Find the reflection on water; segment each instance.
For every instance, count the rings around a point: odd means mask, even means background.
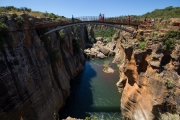
[[[61,119],[63,119],[69,116],[76,118],[79,118],[84,119],[85,117],[94,115],[98,117],[99,120],[119,120],[121,115],[120,112],[120,94],[117,89],[116,84],[116,83],[119,79],[119,77],[118,70],[115,64],[111,64],[111,67],[116,70],[115,71],[114,73],[107,74],[102,71],[103,69],[103,64],[105,60],[112,61],[112,58],[107,58],[103,60],[101,59],[89,61],[86,61],[85,65],[85,69],[72,81],[71,86],[71,94],[64,108],[60,113]]]

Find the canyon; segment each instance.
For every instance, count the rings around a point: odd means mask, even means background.
[[[88,28],[87,26],[81,25],[75,28],[71,27],[60,31],[51,33],[46,36],[40,37],[38,36],[51,28],[35,30],[34,26],[36,21],[48,20],[48,18],[37,18],[29,16],[25,14],[20,15],[24,20],[23,24],[19,24],[16,19],[18,16],[12,13],[11,15],[0,17],[8,27],[8,35],[0,35],[2,44],[0,54],[0,102],[0,119],[5,120],[10,119],[17,120],[21,119],[34,120],[57,119],[59,110],[63,108],[70,93],[70,83],[84,68],[85,57],[84,56],[84,51],[91,58],[111,56],[115,55],[113,62],[117,64],[120,78],[117,83],[118,91],[122,94],[120,110],[122,114],[126,119],[139,120],[148,120],[157,119],[161,115],[166,117],[167,113],[176,113],[175,118],[179,119],[180,109],[180,49],[180,45],[176,43],[173,49],[164,49],[164,38],[166,30],[163,29],[157,30],[152,26],[140,25],[138,31],[134,35],[118,30],[110,42],[104,48],[100,39],[92,50],[92,48],[84,50],[86,48],[92,45],[86,43],[86,42],[90,35],[94,39],[93,27]],[[137,47],[144,39],[146,42],[145,47],[141,49]],[[154,31],[158,31],[157,38],[150,34],[150,33]],[[162,24],[167,23],[167,21],[163,21],[155,20]],[[80,50],[75,45],[78,40]],[[107,56],[99,55],[99,51]],[[94,26],[97,27],[104,27],[103,25],[101,26]]]
[[[173,48],[167,49],[163,48],[165,43],[163,38],[165,34],[164,30],[154,28],[154,26],[145,25],[141,25],[139,28],[138,33],[136,37],[131,36],[126,33],[123,33],[117,37],[118,41],[117,46],[118,50],[115,57],[114,62],[118,65],[120,74],[120,80],[116,84],[120,93],[122,93],[121,104],[121,110],[122,114],[126,119],[139,120],[149,120],[164,119],[162,120],[169,119],[174,119],[178,120],[180,112],[179,106],[180,106],[180,73],[180,46],[177,42]],[[144,48],[138,48],[139,43],[143,41],[142,39],[146,39],[146,43]],[[149,31],[154,32],[158,31],[158,35],[156,37],[152,36]],[[163,22],[159,21],[160,24],[163,24]],[[173,30],[170,28],[173,26],[170,26],[169,30]],[[177,32],[179,27],[176,27]],[[173,114],[175,116],[170,116]],[[180,38],[177,39],[180,40]]]

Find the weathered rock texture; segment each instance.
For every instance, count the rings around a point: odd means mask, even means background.
[[[180,49],[180,45],[177,44],[173,50],[164,50],[162,45],[163,41],[160,39],[149,39],[144,50],[137,49],[136,40],[129,40],[123,37],[119,37],[117,45],[117,52],[114,61],[118,65],[120,73],[120,79],[118,83],[117,82],[118,90],[122,93],[121,104],[121,111],[123,116],[130,119],[135,120],[148,120],[157,119],[159,113],[170,112],[180,114],[180,73],[180,53],[179,55]]]
[[[62,38],[59,37],[57,32],[52,33],[42,38],[39,38],[37,32],[34,28],[34,24],[37,19],[33,18],[25,14],[22,15],[24,21],[22,25],[18,25],[16,21],[15,22],[16,15],[11,15],[7,17],[3,17],[3,19],[9,28],[9,34],[11,37],[14,45],[10,48],[7,44],[3,44],[4,46],[3,50],[0,51],[0,116],[0,120],[21,120],[19,119],[28,120],[53,120],[56,116],[60,108],[62,108],[65,103],[66,99],[70,93],[70,80],[75,76],[83,69],[84,57],[82,52],[78,53],[73,50],[72,41],[73,37],[78,37],[80,44],[83,50],[85,46],[84,42],[87,37],[85,33],[85,28],[82,26],[77,27],[77,30],[75,31],[70,28],[64,30],[65,34]],[[52,62],[54,57],[59,57],[58,61]],[[1,39],[6,40],[10,38],[5,37],[1,37]],[[54,50],[54,52],[48,52],[47,48],[48,50]],[[38,19],[39,22],[45,19]],[[42,32],[44,30],[38,30]]]

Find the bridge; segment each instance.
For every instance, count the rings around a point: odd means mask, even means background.
[[[46,35],[55,31],[69,27],[77,25],[93,24],[104,25],[114,27],[125,31],[131,33],[133,33],[133,31],[128,29],[122,26],[124,25],[133,26],[137,29],[138,29],[138,25],[141,23],[137,20],[131,20],[129,21],[126,19],[111,17],[100,18],[99,16],[85,16],[83,17],[79,17],[73,18],[73,21],[72,18],[64,18],[60,21],[48,21],[36,22],[35,27],[37,29],[41,29],[46,28],[57,27],[43,34],[44,35]]]

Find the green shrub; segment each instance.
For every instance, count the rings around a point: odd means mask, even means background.
[[[58,33],[59,33],[59,37],[63,38],[65,33],[64,32],[63,30],[59,30]]]
[[[165,84],[169,90],[170,89],[173,88],[175,85],[173,80],[167,78],[167,79],[164,80]]]
[[[0,7],[0,12],[6,12],[6,11],[5,7]]]
[[[177,41],[175,40],[180,39],[180,31],[167,31],[167,32],[164,37],[164,46],[163,46],[165,50],[174,48],[175,45]]]
[[[92,44],[96,41],[91,37],[90,37],[84,41],[86,41],[86,43],[88,43]]]
[[[62,21],[62,18],[59,17],[55,20],[58,22]]]
[[[146,42],[144,41],[142,41],[138,43],[138,48],[142,50],[145,48]]]
[[[95,37],[104,37],[108,38],[109,37],[113,37],[113,36],[116,32],[117,31],[113,28],[100,29],[98,28],[99,29],[94,29],[94,33]]]
[[[6,35],[7,35],[7,31],[8,29],[7,25],[0,20],[0,37]]]
[[[65,33],[64,30],[61,30],[57,31],[57,34],[60,41],[60,44],[65,44],[66,42],[64,37]]]
[[[163,47],[165,50],[174,48],[176,41],[176,39],[174,38],[169,38],[171,39],[166,39],[164,42],[164,46]]]
[[[22,25],[24,21],[23,17],[21,16],[17,16],[15,19],[18,24],[18,25]]]
[[[27,12],[31,12],[31,9],[26,7],[21,7],[21,8],[19,8],[20,11],[27,11]],[[18,9],[18,8],[17,9]]]
[[[175,38],[176,39],[180,39],[180,31],[167,31],[164,37],[164,39]]]

